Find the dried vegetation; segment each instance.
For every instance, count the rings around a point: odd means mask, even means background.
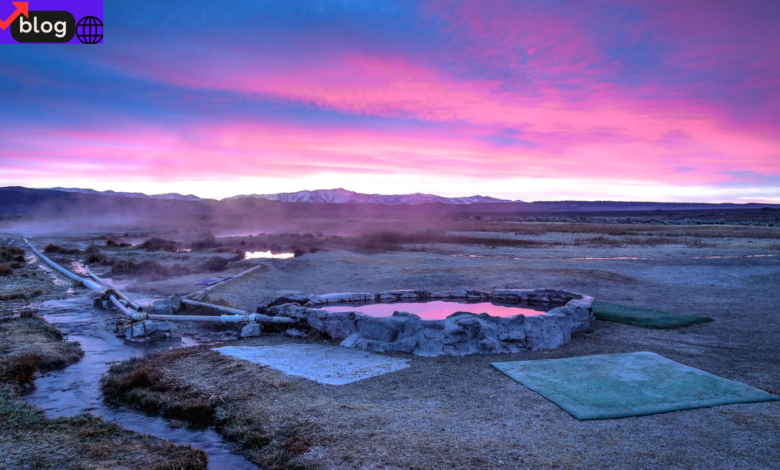
[[[249,364],[242,364],[204,348],[189,348],[168,351],[128,361],[112,366],[102,381],[102,391],[109,399],[145,410],[159,412],[167,416],[187,422],[212,425],[227,439],[238,443],[247,458],[266,469],[279,469],[300,468],[295,462],[296,457],[306,452],[316,441],[315,433],[308,423],[287,417],[282,424],[272,417],[269,409],[291,384],[268,373],[261,373],[265,369]],[[224,395],[204,384],[213,382],[232,383],[239,377],[244,382],[243,393]],[[260,412],[262,419],[258,419],[258,413],[246,413],[247,407],[266,409]],[[258,369],[259,373],[242,374],[247,368]],[[182,375],[192,375],[193,380],[182,380]]]

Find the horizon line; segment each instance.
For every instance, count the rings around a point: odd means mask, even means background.
[[[35,190],[47,190],[64,192],[95,191],[99,196],[132,197],[123,194],[138,194],[145,197],[154,198],[159,196],[174,195],[185,197],[196,197],[201,201],[222,201],[240,198],[251,198],[262,199],[275,202],[292,203],[328,204],[330,202],[282,201],[265,198],[260,196],[270,196],[282,194],[292,194],[304,192],[331,191],[341,190],[360,195],[371,196],[407,196],[418,195],[438,197],[449,199],[461,199],[473,197],[479,197],[495,199],[502,202],[486,203],[467,203],[462,205],[481,204],[522,204],[575,202],[594,203],[624,203],[647,204],[685,204],[708,205],[751,205],[780,206],[780,202],[776,203],[752,201],[740,202],[731,201],[705,202],[685,200],[677,201],[653,201],[610,199],[555,199],[526,201],[518,199],[514,200],[503,199],[498,197],[481,195],[457,196],[443,196],[435,194],[418,192],[412,193],[389,194],[375,193],[362,193],[341,187],[337,188],[292,191],[276,193],[260,194],[238,194],[221,198],[202,197],[195,194],[183,194],[176,192],[149,194],[137,191],[96,190],[91,188],[52,187],[32,187],[17,185],[0,187],[0,189],[10,189],[17,188]],[[431,202],[426,204],[434,204],[443,202]],[[116,194],[100,194],[110,192]],[[356,204],[354,203],[341,203],[345,204]],[[395,204],[402,205],[407,203]]]

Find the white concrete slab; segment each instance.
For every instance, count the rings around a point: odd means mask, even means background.
[[[229,346],[213,349],[219,353],[270,367],[288,374],[303,377],[320,383],[332,385],[342,385],[400,370],[409,367],[408,360],[392,358],[353,349],[303,344],[291,344],[276,346]]]

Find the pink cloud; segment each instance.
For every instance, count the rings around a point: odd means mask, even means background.
[[[343,33],[336,40],[318,30],[267,31],[274,41],[235,45],[218,34],[193,37],[160,50],[143,33],[133,34],[120,52],[81,57],[131,76],[187,91],[230,92],[246,102],[331,111],[356,120],[333,125],[239,114],[218,119],[203,114],[188,120],[146,122],[107,113],[105,125],[82,130],[36,124],[23,130],[40,137],[33,142],[0,132],[8,149],[2,157],[9,171],[32,176],[60,171],[110,178],[118,172],[164,180],[179,177],[222,179],[330,172],[345,174],[390,173],[495,179],[518,177],[588,179],[604,181],[646,181],[682,185],[718,184],[733,180],[729,172],[748,171],[769,175],[780,174],[780,125],[770,112],[780,113],[780,104],[759,99],[780,78],[780,66],[766,58],[780,51],[780,43],[770,40],[760,53],[745,54],[751,37],[757,33],[773,38],[772,19],[744,18],[744,10],[728,2],[638,2],[530,6],[507,0],[490,3],[440,0],[422,5],[421,19],[437,19],[440,48],[422,44],[415,50],[361,40],[360,34]],[[759,103],[741,106],[742,96],[720,98],[732,90],[742,90]],[[400,125],[383,127],[357,123],[361,117]]]

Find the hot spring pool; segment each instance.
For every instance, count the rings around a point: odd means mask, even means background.
[[[489,302],[465,303],[450,301],[430,301],[426,302],[367,303],[346,305],[331,305],[319,308],[323,311],[336,312],[355,311],[371,317],[390,317],[396,311],[412,313],[418,316],[423,320],[443,320],[455,312],[467,312],[477,314],[485,313],[497,317],[509,317],[521,314],[526,316],[543,315],[551,306],[540,306],[536,308],[528,305],[512,306],[497,305]]]
[[[378,292],[347,292],[312,295],[284,295],[273,300],[261,313],[292,318],[297,327],[287,331],[291,336],[314,335],[341,341],[340,346],[374,352],[402,352],[425,356],[512,353],[527,350],[553,349],[569,342],[573,334],[587,330],[593,320],[593,297],[561,290],[503,288],[490,291],[465,289],[437,292],[407,289]]]

